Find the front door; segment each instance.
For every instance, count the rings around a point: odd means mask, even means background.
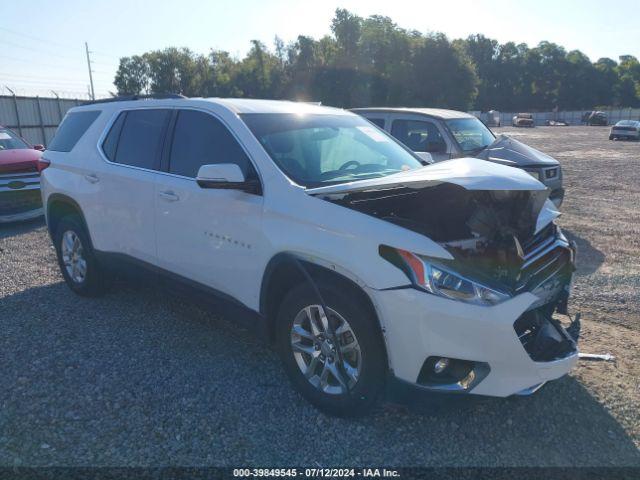
[[[246,178],[257,178],[257,173],[248,156],[237,140],[220,120],[209,113],[197,110],[182,109],[177,112],[172,143],[167,153],[168,161],[167,172],[159,174],[156,186],[156,225],[158,256],[161,267],[229,295],[246,304],[256,304],[256,289],[248,288],[247,281],[255,276],[256,259],[263,250],[264,238],[261,226],[262,220],[263,196],[237,190],[201,188],[196,181],[197,170],[204,164],[235,163],[240,167]]]
[[[428,152],[436,162],[451,158],[450,149],[442,133],[436,123],[428,120],[416,119],[394,118],[391,125],[391,134],[414,152]]]

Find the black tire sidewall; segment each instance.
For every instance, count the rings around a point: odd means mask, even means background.
[[[357,296],[322,283],[318,285],[327,307],[339,313],[350,325],[359,343],[362,357],[362,370],[357,383],[348,394],[333,395],[322,392],[315,387],[304,377],[297,364],[293,355],[290,339],[291,326],[296,315],[306,306],[320,303],[312,287],[305,283],[297,286],[288,293],[281,304],[276,321],[276,339],[278,351],[289,379],[300,393],[311,403],[328,414],[339,416],[356,416],[365,414],[375,403],[384,387],[387,370],[387,363],[384,344],[376,318]]]
[[[103,293],[103,280],[101,270],[95,256],[87,233],[80,220],[75,216],[68,216],[61,219],[57,227],[54,239],[54,244],[60,269],[66,283],[75,293],[85,296],[97,296]],[[87,271],[84,281],[80,283],[75,282],[69,275],[63,261],[61,248],[62,238],[66,231],[72,231],[79,237],[83,250],[83,256],[87,263]]]

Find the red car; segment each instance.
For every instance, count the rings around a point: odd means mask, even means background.
[[[40,190],[40,182],[38,164],[44,148],[42,145],[30,145],[13,131],[0,125],[0,223],[31,219],[41,216],[43,212]]]

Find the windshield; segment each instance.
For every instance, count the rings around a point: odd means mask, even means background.
[[[30,147],[27,144],[10,130],[0,128],[0,151],[16,149],[25,149]]]
[[[640,122],[638,122],[631,120],[621,120],[615,125],[618,126],[635,126]]]
[[[297,183],[306,187],[314,187],[363,179],[386,176],[401,171],[423,167],[420,161],[390,136],[359,116],[314,114],[304,115],[283,113],[271,114],[264,114],[243,114],[241,117],[280,169]]]
[[[495,141],[495,137],[491,131],[480,121],[476,118],[464,118],[460,119],[445,120],[445,122],[453,136],[462,150],[466,152],[483,149]]]

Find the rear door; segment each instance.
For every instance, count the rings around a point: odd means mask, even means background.
[[[95,202],[94,222],[91,228],[96,248],[104,251],[121,253],[151,263],[156,263],[155,224],[155,183],[160,164],[160,158],[171,112],[168,108],[146,108],[120,112],[115,118],[101,145],[102,153],[106,161],[100,171],[88,172],[86,179],[89,183],[98,186],[101,193],[99,201]]]
[[[229,129],[220,119],[205,111],[190,109],[178,109],[172,128],[172,143],[165,152],[166,160],[165,173],[159,174],[156,189],[156,217],[158,256],[163,268],[229,295],[246,304],[255,302],[252,289],[247,288],[247,277],[255,274],[258,255],[264,250],[265,238],[262,229],[263,196],[238,190],[201,188],[196,181],[197,170],[204,164],[236,163],[247,178],[258,178],[257,172],[244,149]]]

